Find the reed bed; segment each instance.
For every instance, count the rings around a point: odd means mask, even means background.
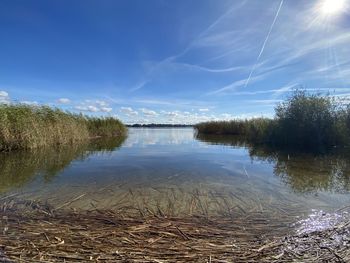
[[[239,136],[243,138],[247,139],[252,142],[265,143],[269,142],[270,138],[270,134],[274,127],[275,122],[271,119],[265,118],[255,118],[248,120],[249,119],[242,120],[238,119],[229,121],[216,121],[200,123],[194,126],[200,134],[209,135],[222,135]]]
[[[330,96],[324,96],[320,94],[311,94],[304,91],[296,90],[293,94],[284,101],[275,107],[275,114],[274,118],[256,118],[244,120],[239,119],[228,121],[215,121],[200,123],[194,126],[200,134],[232,135],[244,137],[248,142],[264,144],[284,149],[288,148],[290,149],[308,151],[327,151],[336,147],[350,146],[350,104],[341,99],[337,100]]]
[[[21,201],[8,198],[2,198],[0,206],[0,258],[5,262],[350,262],[350,222],[348,218],[325,230],[298,234],[281,233],[280,236],[272,236],[267,230],[272,222],[265,217],[248,216],[233,219],[222,217],[205,218],[196,216],[188,217],[170,217],[162,216],[133,217],[110,210],[78,211],[70,210],[56,210],[50,206],[28,201]]]
[[[65,112],[45,106],[33,106],[18,104],[0,104],[0,151],[9,151],[19,149],[33,149],[47,146],[64,145],[85,141],[93,137],[121,135],[125,134],[126,130],[125,126],[118,120],[113,118],[93,118],[71,113]]]
[[[90,136],[91,137],[105,137],[124,136],[126,133],[126,127],[122,122],[115,118],[109,117],[103,118],[89,117],[85,117],[86,121],[86,125],[87,125]]]

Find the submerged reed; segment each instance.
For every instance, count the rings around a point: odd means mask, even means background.
[[[125,134],[126,130],[125,126],[118,120],[113,118],[92,118],[81,115],[65,112],[45,106],[31,106],[19,104],[0,104],[0,151],[9,151],[19,149],[32,149],[47,146],[73,144],[94,137],[121,135]]]

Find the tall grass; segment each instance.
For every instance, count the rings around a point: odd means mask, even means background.
[[[82,141],[87,140],[92,137],[119,135],[125,134],[126,129],[119,120],[111,118],[91,118],[81,115],[64,112],[58,109],[54,109],[46,106],[32,106],[17,104],[0,104],[0,151],[9,151],[17,149],[32,149],[47,146],[73,144]]]
[[[93,118],[91,117],[86,119],[89,133],[91,136],[100,137],[106,137],[121,136],[125,134],[126,132],[126,128],[122,122],[117,119],[111,117],[103,118]]]
[[[275,117],[270,119],[266,118],[258,118],[246,120],[219,121],[200,123],[194,126],[200,134],[235,135],[240,135],[251,142],[258,143],[264,143],[280,147],[288,147],[306,150],[326,150],[338,146],[350,146],[350,105],[345,105],[338,100],[336,100],[329,96],[325,96],[318,94],[310,94],[305,91],[295,90],[293,94],[284,101],[276,106],[275,111]]]
[[[266,118],[256,118],[248,120],[247,119],[243,120],[238,119],[229,121],[216,121],[200,123],[195,126],[199,133],[204,134],[229,135],[233,135],[242,136],[248,139],[253,141],[262,142],[266,141],[269,137],[274,124],[273,120]]]

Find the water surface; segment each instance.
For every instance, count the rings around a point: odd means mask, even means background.
[[[33,152],[0,153],[0,195],[15,195],[21,198],[46,202],[56,207],[71,209],[117,209],[124,213],[157,214],[178,216],[199,214],[208,215],[236,216],[260,212],[273,218],[303,216],[315,210],[334,211],[350,203],[350,187],[349,158],[345,155],[310,155],[288,152],[280,153],[250,146],[233,138],[212,136],[196,136],[192,128],[153,129],[149,128],[131,128],[125,141],[115,139],[95,141],[88,145],[41,150]]]

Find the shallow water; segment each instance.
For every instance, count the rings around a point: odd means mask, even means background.
[[[113,139],[93,142],[92,144],[30,152],[0,153],[0,193],[5,196],[14,195],[19,198],[42,201],[60,208],[91,209],[117,209],[124,213],[157,214],[178,216],[199,214],[204,215],[219,215],[232,216],[256,213],[264,214],[274,218],[290,218],[292,222],[297,216],[304,216],[316,210],[332,211],[350,204],[350,173],[349,158],[343,155],[318,156],[293,153],[279,153],[260,148],[255,148],[238,141],[234,138],[209,136],[196,138],[193,128],[152,129],[131,128],[127,139],[123,141]]]

